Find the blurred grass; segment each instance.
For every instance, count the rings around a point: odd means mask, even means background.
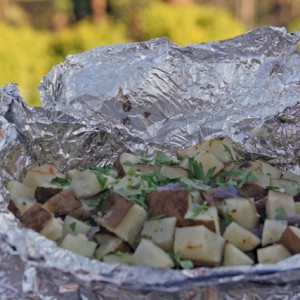
[[[120,23],[108,18],[101,23],[96,25],[90,21],[82,21],[68,28],[58,32],[43,31],[34,29],[27,26],[10,26],[0,22],[0,34],[1,38],[0,49],[0,87],[9,82],[19,83],[19,87],[25,100],[32,105],[41,105],[37,88],[43,76],[47,74],[52,66],[63,61],[68,54],[80,53],[86,50],[99,46],[134,41],[129,37],[132,29],[124,23]],[[157,0],[153,0],[148,6],[138,12],[133,23],[139,25],[135,30],[135,40],[140,41],[163,36],[167,36],[174,42],[182,45],[192,43],[198,43],[233,37],[246,31],[245,26],[227,11],[218,9],[212,6],[187,5],[183,7],[170,5]]]

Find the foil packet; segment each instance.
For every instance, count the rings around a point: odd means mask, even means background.
[[[90,260],[57,247],[55,243],[30,230],[21,228],[18,221],[7,209],[8,197],[6,185],[11,178],[22,180],[28,167],[51,161],[63,172],[74,167],[93,164],[100,166],[113,161],[121,151],[130,150],[148,159],[158,150],[173,154],[179,149],[216,136],[228,136],[232,138],[242,157],[260,157],[271,160],[283,169],[288,169],[300,175],[300,56],[297,46],[300,36],[300,32],[289,33],[283,28],[263,27],[229,40],[180,47],[164,37],[144,42],[101,47],[76,55],[69,55],[65,62],[54,67],[42,80],[40,91],[43,107],[30,107],[23,100],[16,85],[10,84],[0,90],[0,146],[1,164],[0,185],[0,292],[2,299],[272,299],[276,293],[276,299],[298,299],[300,294],[300,260],[299,254],[274,265],[257,265],[250,267],[199,268],[191,270],[168,270],[120,265],[110,265],[94,260]]]

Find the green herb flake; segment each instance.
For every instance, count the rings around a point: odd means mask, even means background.
[[[230,214],[228,207],[225,213],[224,218],[226,226],[230,225],[231,221],[232,223],[232,218]]]
[[[276,208],[276,214],[277,212],[276,218],[283,218],[287,216],[286,210],[285,210],[283,206],[280,206]]]
[[[193,189],[200,190],[207,190],[211,189],[211,187],[207,185],[206,185],[201,181],[194,180],[187,178],[183,178],[185,177],[181,178],[180,177],[179,181],[185,183],[190,191],[195,190]]]
[[[192,216],[193,218],[199,216],[197,215],[202,214],[204,213],[208,211],[206,210],[208,210],[210,206],[206,203],[204,203],[199,205],[198,205],[193,208],[193,216]]]
[[[163,165],[177,165],[177,163],[171,158],[164,153],[160,151],[158,151],[154,160],[154,165],[160,167]]]
[[[119,257],[125,256],[124,255],[125,253],[120,251],[116,251],[114,254]]]
[[[70,228],[74,233],[76,228],[77,223],[76,222],[74,222],[70,224],[69,225]]]
[[[172,260],[174,263],[176,268],[183,269],[190,269],[194,267],[193,262],[190,260],[181,260],[182,253],[178,252],[174,253],[170,253],[169,255]]]
[[[50,183],[57,186],[62,187],[63,187],[69,184],[68,179],[65,177],[56,177],[52,179]]]
[[[148,220],[152,221],[156,221],[154,220],[160,221],[165,218],[167,217],[163,214],[159,215],[153,217]]]
[[[136,246],[137,245],[141,242],[142,239],[152,240],[152,237],[148,235],[144,234],[134,239],[133,242]]]

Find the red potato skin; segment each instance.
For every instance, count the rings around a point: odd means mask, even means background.
[[[43,204],[45,203],[51,198],[62,191],[63,190],[59,188],[45,187],[37,187],[35,191],[35,198],[37,202]]]
[[[29,228],[37,232],[40,232],[47,224],[53,217],[53,216],[50,211],[44,208],[41,204],[37,203],[30,208],[21,216],[20,220],[24,227]]]
[[[58,193],[49,199],[44,205],[44,207],[50,211],[57,217],[63,216],[69,214],[76,209],[82,207],[82,204],[77,200],[72,192],[68,190],[62,190],[62,191]]]
[[[162,191],[154,191],[149,193],[146,197],[146,201],[150,209],[151,213],[150,217],[153,217],[163,215],[166,217],[177,217],[177,226],[181,226],[185,223],[184,217],[188,209],[189,197],[189,192],[186,190],[164,190]]]
[[[133,203],[128,200],[120,195],[116,193],[113,192],[109,194],[105,200],[104,204],[102,205],[101,210],[104,214],[104,216],[100,218],[100,223],[105,225],[105,224],[115,228],[120,224],[126,215],[133,205]]]
[[[240,189],[242,197],[249,198],[254,198],[255,203],[256,202],[265,197],[268,195],[268,190],[254,183],[245,183]]]
[[[288,226],[283,233],[279,241],[279,243],[280,243],[284,246],[293,254],[295,254],[300,253],[300,240],[293,232]]]
[[[8,210],[12,212],[16,218],[20,219],[21,218],[21,214],[19,210],[16,206],[13,201],[10,200],[8,204]]]

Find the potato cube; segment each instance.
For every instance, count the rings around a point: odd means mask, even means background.
[[[120,252],[118,253],[105,255],[102,259],[103,262],[110,264],[132,264],[132,257],[133,255],[129,253],[124,253]]]
[[[70,170],[68,173],[71,179],[70,186],[69,185],[70,190],[74,192],[74,193],[78,199],[91,197],[106,189],[107,189],[108,185],[111,184],[112,180],[109,176],[104,175],[107,179],[106,183],[102,186],[99,181],[96,175],[93,171],[87,169],[87,170],[82,171],[78,170]]]
[[[188,172],[186,169],[178,167],[174,167],[166,165],[163,165],[160,170],[160,173],[166,177],[170,178],[168,179],[184,178],[188,177]]]
[[[280,244],[275,244],[277,245],[273,245],[263,248],[261,248],[257,250],[257,254],[258,262],[264,264],[273,264],[291,256],[291,254],[284,246]]]
[[[35,204],[36,204],[36,201],[34,199],[30,198],[20,197],[18,197],[11,201],[13,202],[15,206],[18,210],[20,214],[21,215],[22,215]]]
[[[131,153],[125,152],[123,152],[118,156],[116,162],[115,160],[114,167],[117,169],[118,173],[119,178],[120,177],[124,177],[126,173],[130,170],[132,166],[138,164],[140,161],[140,159],[135,155]]]
[[[275,243],[279,241],[281,237],[282,234],[287,227],[287,221],[283,220],[274,220],[266,219],[264,223],[263,231],[262,236],[262,246]]]
[[[227,214],[229,214],[232,220],[243,227],[248,229],[253,228],[258,224],[258,216],[255,205],[253,203],[253,199],[241,198],[242,197],[237,197],[235,198],[228,198],[223,201],[218,207],[218,208],[223,216]]]
[[[224,249],[223,262],[223,266],[231,266],[246,265],[250,265],[254,264],[254,261],[248,256],[236,247],[228,242],[226,242],[225,245]]]
[[[229,226],[226,227],[223,237],[228,241],[239,249],[244,252],[252,250],[260,244],[260,239],[255,235],[235,222],[231,222]]]
[[[55,177],[64,177],[64,175],[57,170],[53,164],[45,164],[38,167],[33,168],[29,169],[23,181],[23,185],[24,184],[35,190],[37,186],[40,186],[46,183],[50,183]]]
[[[202,264],[202,265],[211,266],[219,265],[221,263],[224,243],[224,239],[219,235],[214,233],[205,227],[201,225],[200,226],[184,227],[180,228],[176,228],[175,232],[174,247],[174,252],[180,252],[183,259],[188,259],[196,261]]]
[[[96,258],[100,260],[101,259],[106,255],[113,252],[117,250],[118,248],[123,242],[120,238],[107,234],[96,234],[94,238],[95,238],[96,242],[100,245],[97,249],[96,252]]]
[[[274,219],[278,218],[282,214],[284,214],[284,216],[292,216],[296,214],[295,206],[294,202],[293,197],[287,194],[273,191],[269,190],[267,199],[266,204],[266,214],[268,219]]]
[[[9,182],[8,181],[7,188],[10,193],[10,198],[11,200],[15,200],[17,198],[22,197],[32,199],[34,199],[34,189],[31,188],[24,184],[14,180],[13,180]]]
[[[171,268],[175,265],[174,264],[169,255],[163,250],[150,241],[146,240],[147,239],[142,239],[135,251],[132,257],[132,263],[136,265],[141,265],[150,267]]]
[[[63,236],[65,236],[68,234],[76,235],[81,234],[82,234],[86,235],[91,228],[91,226],[73,217],[68,215],[64,220],[63,229]]]
[[[40,234],[52,240],[57,240],[61,238],[63,233],[63,221],[59,218],[52,218],[45,226],[40,232]]]
[[[145,222],[143,228],[141,232],[141,235],[146,235],[150,237],[152,242],[164,250],[168,252],[171,252],[173,248],[174,233],[175,231],[176,219],[175,217],[171,217],[169,218],[164,218],[157,220],[150,220]]]
[[[88,240],[86,236],[82,234],[79,234],[75,236],[70,234],[68,234],[63,240],[60,245],[63,248],[73,252],[80,255],[91,258],[93,255],[97,246],[95,242]]]
[[[287,179],[279,178],[272,178],[271,181],[271,185],[272,187],[276,187],[279,189],[283,189],[285,193],[290,194],[288,195],[294,196],[298,194],[299,192],[300,185],[298,182]]]
[[[288,226],[284,231],[282,234],[280,239],[279,242],[284,246],[293,254],[295,254],[300,253],[300,230],[298,227],[292,226]]]

